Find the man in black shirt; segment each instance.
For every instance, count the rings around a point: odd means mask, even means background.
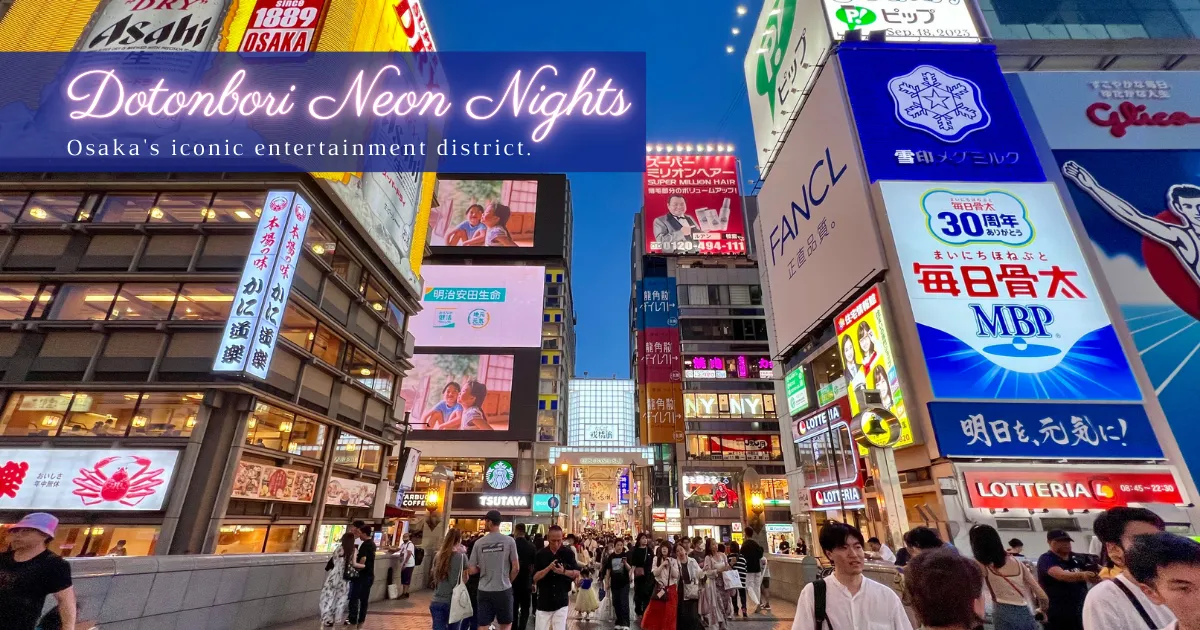
[[[615,628],[619,630],[630,628],[629,590],[632,571],[632,567],[629,562],[624,540],[619,538],[615,540],[613,552],[602,560],[602,565],[599,575],[601,581],[608,575],[610,580],[609,591],[613,604],[615,619]]]
[[[58,522],[54,516],[44,513],[31,513],[7,530],[10,550],[0,553],[0,613],[3,617],[0,627],[13,630],[32,630],[37,627],[46,596],[53,594],[57,601],[57,609],[49,614],[57,616],[57,626],[65,630],[74,630],[76,615],[76,603],[69,564],[63,559],[47,549],[47,543],[53,539]]]
[[[527,537],[527,529],[525,523],[518,523],[514,529],[514,538],[516,543],[519,567],[517,575],[513,581],[514,607],[516,614],[515,620],[517,630],[525,630],[529,618],[532,599],[532,580],[534,560],[538,550],[534,546]]]
[[[751,601],[756,603],[754,614],[764,613],[769,606],[769,602],[764,602],[761,593],[761,588],[763,576],[762,569],[762,562],[764,555],[764,551],[760,544],[752,538],[756,531],[747,525],[744,529],[744,542],[741,547],[741,555],[745,559],[747,576],[746,592]]]
[[[1037,567],[1039,582],[1049,599],[1049,605],[1045,626],[1047,630],[1083,630],[1082,614],[1089,583],[1098,580],[1096,571],[1089,571],[1083,558],[1071,551],[1073,540],[1065,530],[1053,530],[1046,535],[1051,550],[1040,556]]]
[[[570,589],[574,579],[580,577],[573,550],[563,545],[563,533],[561,527],[555,525],[550,528],[547,536],[548,546],[537,553],[534,562],[533,581],[537,588],[536,605],[536,627],[552,630],[565,630],[568,610]]]
[[[374,580],[374,574],[376,546],[372,539],[373,527],[365,524],[355,529],[355,534],[360,540],[356,556],[356,565],[362,565],[358,570],[358,576],[350,581],[349,592],[349,623],[355,625],[358,630],[362,630],[366,615],[371,588]]]

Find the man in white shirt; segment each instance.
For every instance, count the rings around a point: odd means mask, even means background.
[[[891,588],[862,576],[865,562],[864,538],[860,530],[847,524],[832,522],[822,526],[819,535],[819,544],[834,568],[833,574],[817,582],[805,586],[798,600],[792,630],[825,630],[829,627],[838,629],[913,630],[900,599]],[[824,620],[818,625],[816,612],[822,591],[824,595]]]
[[[1096,536],[1102,543],[1108,557],[1120,573],[1113,578],[1104,580],[1091,589],[1086,596],[1083,612],[1083,625],[1085,630],[1107,630],[1117,628],[1128,630],[1161,630],[1176,618],[1167,607],[1153,603],[1126,570],[1126,556],[1137,536],[1162,532],[1165,527],[1163,520],[1153,512],[1143,508],[1115,507],[1098,516],[1093,525]]]
[[[402,557],[402,564],[401,579],[402,591],[400,598],[405,599],[410,597],[409,593],[412,575],[416,565],[415,558],[415,546],[411,541],[411,537],[410,533],[404,533],[402,539],[402,543],[398,552]]]
[[[1161,630],[1200,630],[1200,600],[1195,594],[1200,591],[1200,544],[1188,538],[1163,532],[1155,534],[1138,536],[1126,555],[1127,569],[1153,603],[1167,607],[1178,618]]]
[[[871,551],[871,558],[894,564],[896,561],[896,557],[893,551],[877,537],[872,537],[866,542]]]

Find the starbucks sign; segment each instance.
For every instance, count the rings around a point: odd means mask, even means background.
[[[765,169],[783,139],[788,120],[796,115],[820,66],[824,63],[831,46],[830,32],[823,18],[819,0],[766,0],[749,44],[744,66],[756,145],[759,169]]]
[[[515,465],[509,460],[498,460],[490,460],[485,467],[484,476],[484,480],[488,489],[497,491],[506,489],[512,484],[515,479]]]

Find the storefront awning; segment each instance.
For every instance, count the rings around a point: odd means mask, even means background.
[[[414,517],[416,513],[412,510],[400,508],[390,504],[385,506],[385,512],[384,514],[385,518],[400,518],[405,519]]]

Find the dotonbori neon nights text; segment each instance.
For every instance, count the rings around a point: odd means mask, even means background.
[[[297,99],[294,84],[286,93],[278,94],[243,87],[248,78],[244,68],[234,72],[219,91],[175,90],[160,78],[152,88],[129,90],[114,70],[97,69],[79,73],[67,85],[67,98],[84,106],[69,113],[72,120],[149,116],[217,118],[235,116],[287,117],[294,111]],[[530,139],[539,143],[547,137],[560,117],[579,114],[585,117],[621,117],[631,109],[622,89],[613,87],[611,77],[595,88],[596,68],[585,69],[571,93],[551,90],[545,81],[560,74],[555,66],[546,63],[525,77],[520,69],[514,73],[500,96],[477,94],[466,99],[463,112],[474,120],[488,120],[508,109],[514,118],[534,117],[543,119],[534,129]],[[318,94],[311,97],[302,111],[314,120],[327,121],[340,117],[445,116],[453,107],[447,95],[439,91],[395,91],[378,88],[379,81],[402,74],[399,67],[389,64],[371,74],[360,70],[345,93],[340,95]]]

